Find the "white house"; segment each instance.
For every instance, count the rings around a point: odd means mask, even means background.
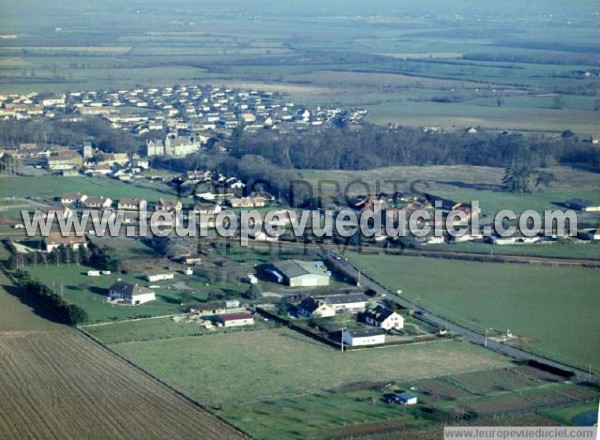
[[[67,236],[62,236],[60,232],[56,231],[57,232],[51,232],[48,237],[44,238],[45,251],[49,253],[62,246],[68,247],[74,250],[78,250],[80,248],[87,248],[87,242],[85,236],[78,236],[73,233]]]
[[[336,313],[334,309],[327,304],[321,300],[315,298],[309,297],[301,301],[297,308],[299,315],[308,318],[320,318],[333,317]]]
[[[253,316],[249,313],[245,312],[239,313],[233,313],[217,315],[216,320],[217,323],[225,327],[234,327],[239,326],[254,325],[254,320]]]
[[[136,283],[136,284],[129,283],[118,280],[109,289],[109,293],[108,295],[111,300],[119,300],[125,303],[133,305],[139,305],[156,299],[155,292],[148,288],[140,286]]]
[[[365,346],[383,344],[385,343],[385,332],[380,329],[358,329],[354,330],[344,330],[342,335],[342,339],[345,344],[352,347],[361,346]]]
[[[120,210],[147,210],[147,201],[143,199],[131,198],[125,198],[119,200],[117,207]]]
[[[363,318],[364,322],[370,325],[387,330],[395,329],[398,330],[404,328],[404,318],[399,314],[388,308],[378,305],[375,309],[364,312]]]
[[[85,208],[96,209],[108,208],[112,206],[112,199],[105,197],[95,197],[89,196],[84,199],[81,202]]]
[[[369,299],[366,295],[362,294],[345,294],[343,295],[336,295],[325,297],[323,299],[324,303],[330,306],[333,310],[338,311],[348,310],[349,311],[360,311],[365,310]]]

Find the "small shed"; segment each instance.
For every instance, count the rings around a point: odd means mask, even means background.
[[[400,393],[396,394],[397,401],[402,405],[408,406],[417,404],[418,400],[416,396],[412,394],[407,392],[402,392],[404,393]]]

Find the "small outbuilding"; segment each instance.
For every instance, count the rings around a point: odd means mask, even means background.
[[[342,339],[345,344],[352,347],[361,346],[377,345],[385,343],[385,332],[381,329],[378,328],[374,329],[366,329],[344,330],[342,335]]]
[[[402,392],[404,393],[399,393],[395,395],[396,399],[399,404],[407,406],[412,405],[414,405],[418,403],[418,398],[414,395],[410,393],[406,392]]]

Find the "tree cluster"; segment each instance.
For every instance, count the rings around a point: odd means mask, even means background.
[[[14,274],[19,280],[23,288],[30,294],[36,297],[36,298],[58,321],[74,326],[85,322],[89,319],[86,311],[77,305],[71,304],[44,284],[31,279],[27,272],[18,271]]]

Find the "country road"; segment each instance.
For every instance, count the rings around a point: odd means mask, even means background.
[[[417,310],[422,320],[430,323],[440,328],[445,328],[451,332],[462,336],[469,341],[501,354],[520,360],[533,360],[574,374],[577,380],[598,382],[598,377],[584,370],[564,364],[542,356],[534,354],[522,349],[499,342],[439,316],[432,314],[425,309],[387,289],[377,282],[361,273],[361,287],[374,290],[378,295],[385,295],[386,299],[393,301],[404,308]],[[320,255],[343,272],[352,277],[358,277],[358,269],[335,252],[331,250],[321,250]]]

